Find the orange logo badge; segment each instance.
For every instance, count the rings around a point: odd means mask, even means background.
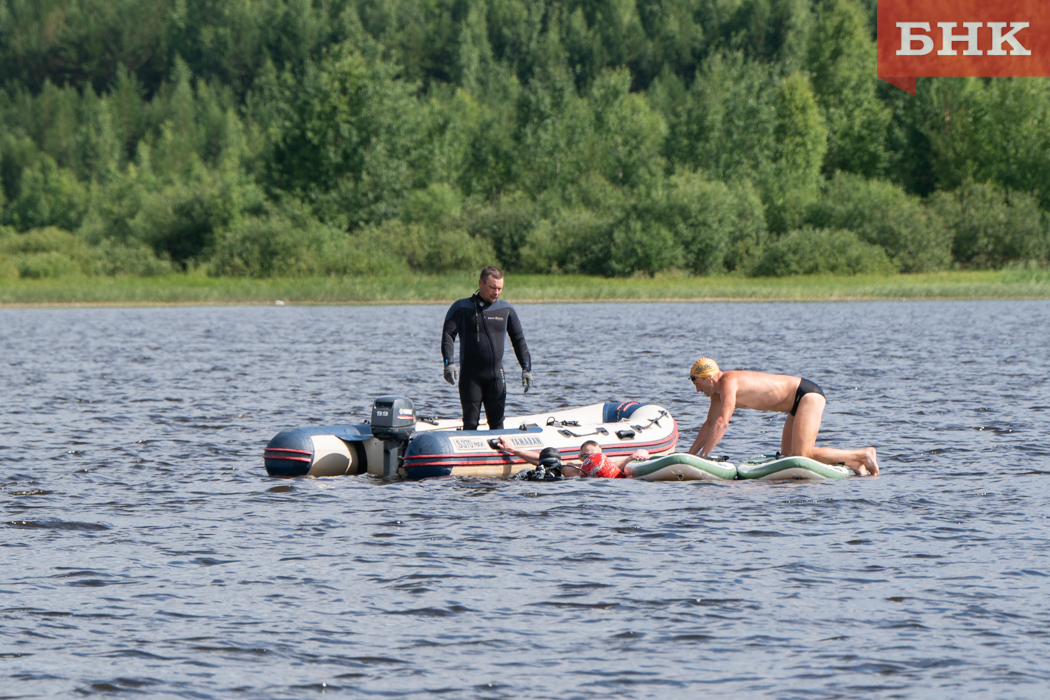
[[[877,27],[878,77],[914,95],[917,77],[1050,77],[1050,3],[1046,0],[879,0]]]

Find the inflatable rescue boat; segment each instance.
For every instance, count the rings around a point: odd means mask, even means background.
[[[653,458],[672,453],[678,440],[678,425],[666,409],[654,404],[608,402],[539,414],[505,418],[503,429],[464,431],[460,421],[418,417],[411,399],[391,396],[376,398],[367,424],[298,428],[279,432],[264,449],[264,463],[268,475],[278,477],[321,476],[360,474],[418,479],[440,476],[508,477],[531,466],[522,459],[500,451],[495,444],[501,436],[516,448],[537,451],[553,446],[566,462],[577,457],[583,443],[594,439],[610,457],[628,455],[645,448]]]

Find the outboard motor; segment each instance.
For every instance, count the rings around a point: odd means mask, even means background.
[[[386,396],[375,399],[371,414],[371,433],[375,438],[383,441],[383,477],[393,477],[397,476],[402,454],[415,429],[416,419],[413,401],[404,397]]]

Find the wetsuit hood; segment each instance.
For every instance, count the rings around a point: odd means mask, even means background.
[[[555,448],[551,447],[546,447],[539,454],[539,465],[545,468],[550,468],[556,466],[561,466],[562,462],[559,451]]]

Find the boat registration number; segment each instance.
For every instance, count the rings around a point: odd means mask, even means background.
[[[452,440],[455,452],[466,452],[487,450],[491,449],[486,439],[474,438],[455,438]],[[512,446],[523,449],[541,449],[543,445],[541,440],[537,437],[529,436],[505,436],[507,440]]]

